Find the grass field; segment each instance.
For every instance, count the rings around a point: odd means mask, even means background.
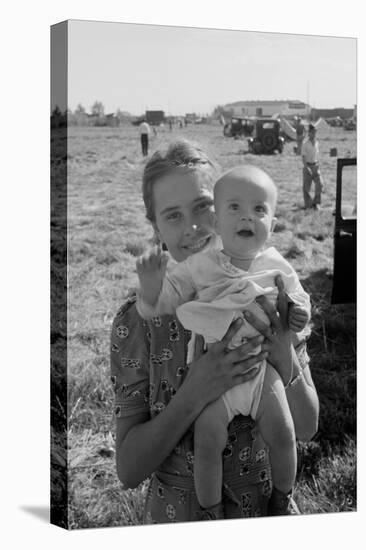
[[[136,284],[135,258],[147,247],[152,236],[151,228],[145,220],[140,188],[144,162],[141,156],[136,127],[126,126],[118,128],[69,128],[67,165],[68,173],[68,407],[69,519],[71,528],[140,524],[146,482],[135,490],[123,491],[115,473],[113,401],[113,393],[109,378],[109,337],[112,320],[130,287]],[[293,143],[287,143],[283,155],[255,156],[247,153],[246,142],[224,137],[219,125],[199,125],[171,131],[160,130],[150,146],[152,150],[174,137],[183,136],[197,141],[214,156],[223,169],[242,163],[257,164],[271,174],[279,188],[278,221],[272,242],[297,270],[305,288],[311,294],[313,310],[313,331],[309,344],[311,366],[321,405],[319,432],[310,444],[299,444],[299,467],[295,496],[305,514],[356,510],[356,380],[355,305],[330,306],[330,296],[332,283],[336,158],[329,155],[330,148],[336,147],[340,156],[356,156],[356,134],[331,127],[319,135],[322,171],[326,185],[322,212],[302,211],[301,160],[293,152]]]

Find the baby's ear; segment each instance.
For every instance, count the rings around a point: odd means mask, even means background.
[[[271,233],[273,232],[277,222],[277,218],[275,217],[273,217],[271,224],[271,230],[270,228]]]
[[[215,212],[212,213],[213,219],[213,226],[215,231],[219,236],[220,234],[218,220],[218,218]]]

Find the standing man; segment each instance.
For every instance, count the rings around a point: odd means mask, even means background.
[[[308,139],[305,140],[302,146],[303,174],[303,192],[305,209],[312,208],[316,210],[320,210],[321,197],[321,193],[323,190],[323,183],[321,174],[319,168],[319,144],[316,138],[316,128],[313,124],[309,124],[308,135]],[[312,181],[314,181],[315,189],[314,198],[310,197],[310,192]]]
[[[297,155],[301,155],[302,145],[305,135],[305,128],[303,123],[300,117],[296,117],[296,131],[297,147],[296,149]]]
[[[149,124],[147,122],[144,118],[139,126],[139,130],[141,142],[142,154],[143,156],[147,156],[148,152],[149,136],[151,132]]]

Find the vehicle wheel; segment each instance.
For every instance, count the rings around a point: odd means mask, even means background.
[[[265,134],[262,138],[262,142],[263,148],[266,153],[272,153],[276,147],[277,143],[276,135],[272,134]]]
[[[229,123],[224,126],[224,131],[223,129],[224,136],[228,137],[232,137],[232,128],[230,123]]]

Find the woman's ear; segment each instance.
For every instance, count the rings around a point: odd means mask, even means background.
[[[162,240],[158,229],[155,223],[152,223],[152,225],[154,233],[154,240],[155,240],[157,244],[161,242],[162,242]]]
[[[159,245],[160,244],[163,251],[168,251],[168,248],[164,241],[162,239],[156,224],[153,223],[154,237],[155,244]]]
[[[151,224],[153,227],[154,233],[156,238],[160,240],[160,235],[158,227],[155,222],[151,222]]]

